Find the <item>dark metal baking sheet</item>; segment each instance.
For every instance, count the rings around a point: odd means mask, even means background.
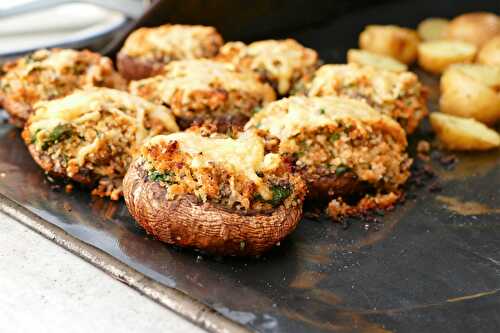
[[[261,332],[461,332],[498,332],[500,327],[500,152],[459,154],[455,165],[445,166],[434,158],[431,164],[438,177],[422,181],[418,179],[410,186],[408,199],[393,211],[377,217],[378,222],[367,223],[353,219],[349,225],[334,224],[326,219],[314,220],[305,218],[294,233],[276,249],[259,259],[213,258],[194,252],[174,248],[155,241],[135,225],[123,203],[92,197],[86,192],[77,190],[69,194],[49,183],[34,163],[19,138],[19,131],[3,124],[0,128],[0,179],[1,209],[14,216],[120,279],[206,328],[217,332],[249,329]],[[318,49],[326,61],[340,60],[346,48],[356,43],[349,34],[356,36],[363,25],[375,22],[406,23],[398,13],[411,13],[406,24],[410,25],[427,16],[448,15],[471,9],[469,2],[461,2],[463,6],[445,7],[449,12],[429,11],[428,7],[405,3],[353,14],[325,25],[295,34],[305,44]],[[437,93],[437,79],[421,73],[421,77],[430,86],[434,109]],[[412,146],[420,138],[433,138],[425,125],[412,141]],[[46,233],[48,223],[65,231]],[[232,326],[218,315],[240,324]],[[487,3],[475,2],[488,10]],[[210,314],[209,308],[216,310],[218,314]],[[183,302],[191,306],[177,306]],[[89,257],[89,249],[95,250]],[[120,266],[121,270],[111,269]]]

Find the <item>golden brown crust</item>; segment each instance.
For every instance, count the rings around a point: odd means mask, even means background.
[[[58,170],[54,168],[55,166],[52,160],[45,154],[36,149],[34,144],[26,145],[32,157],[39,166],[47,173],[55,177],[60,178],[66,178],[66,173],[62,170]],[[85,186],[92,186],[96,181],[98,177],[92,176],[92,173],[88,170],[81,169],[79,172],[71,177],[72,180]],[[25,129],[22,133],[23,138],[27,143],[29,134]]]
[[[222,128],[232,124],[239,126],[244,124],[255,110],[259,109],[275,99],[276,95],[271,87],[267,84],[260,82],[256,76],[251,71],[239,71],[230,64],[203,59],[205,60],[194,60],[174,61],[164,67],[162,74],[151,78],[131,82],[130,87],[131,92],[157,104],[163,104],[171,108],[179,122],[180,128],[186,128],[192,125],[207,122],[223,125]]]
[[[114,201],[120,198],[121,192],[121,180],[143,141],[156,134],[179,131],[174,118],[168,109],[148,102],[136,96],[132,96],[124,92],[106,88],[95,88],[76,92],[61,99],[37,103],[35,110],[26,123],[21,135],[35,161],[46,172],[56,177],[70,179],[89,187],[97,185],[92,194],[111,197]]]
[[[320,64],[319,57],[316,51],[303,46],[293,39],[286,39],[284,40],[264,40],[251,43],[247,45],[241,42],[230,42],[225,44],[220,50],[217,60],[231,63],[243,70],[251,70],[258,74],[261,80],[270,84],[280,96],[285,96],[301,90],[303,85],[310,79],[315,70]]]
[[[78,51],[70,49],[55,49],[47,50],[43,49],[26,56],[7,63],[3,67],[4,74],[0,80],[0,93],[3,97],[2,105],[8,113],[12,115],[11,123],[21,128],[33,110],[36,102],[56,99],[66,96],[76,90],[91,87],[108,87],[118,89],[126,89],[126,82],[113,68],[111,60],[96,53],[86,50]]]
[[[321,67],[317,70],[312,80],[307,86],[307,96],[332,96],[347,97],[363,101],[367,103],[378,111],[398,121],[408,134],[414,132],[421,121],[428,113],[426,102],[427,96],[417,76],[413,73],[408,71],[399,73],[353,64],[328,64]]]
[[[146,231],[162,241],[170,244],[201,249],[208,252],[223,255],[252,256],[261,254],[273,247],[294,230],[301,217],[302,211],[302,205],[297,205],[287,209],[281,205],[268,214],[260,213],[242,213],[221,208],[209,202],[199,204],[193,196],[188,195],[175,200],[167,200],[166,189],[156,182],[149,180],[140,160],[136,160],[129,169],[124,179],[124,195],[127,206],[131,214]]]
[[[164,66],[169,63],[176,60],[181,60],[211,58],[216,55],[223,43],[221,35],[212,27],[196,25],[173,25],[167,24],[158,27],[150,28],[141,28],[133,32],[127,39],[123,47],[118,54],[117,59],[117,66],[120,73],[129,80],[137,80],[153,76],[159,73]]]

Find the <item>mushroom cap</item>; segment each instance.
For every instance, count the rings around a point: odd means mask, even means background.
[[[166,189],[156,182],[149,180],[142,159],[137,159],[131,165],[123,181],[125,202],[132,216],[147,232],[163,242],[184,247],[197,248],[217,255],[250,256],[260,255],[278,243],[294,230],[302,215],[302,205],[300,204],[286,208],[283,204],[268,212],[245,212],[232,210],[210,202],[201,203],[192,195],[186,195],[174,200],[168,200]]]

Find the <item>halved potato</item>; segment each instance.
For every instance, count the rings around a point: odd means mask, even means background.
[[[349,49],[347,55],[347,59],[348,63],[355,63],[359,65],[368,66],[374,67],[378,69],[387,70],[395,72],[402,72],[407,71],[408,67],[406,65],[391,57],[386,56],[363,50],[355,49]]]
[[[417,59],[417,49],[419,41],[419,38],[415,30],[392,25],[368,25],[360,35],[359,38],[359,47],[364,50],[392,57],[406,64],[411,64]]]
[[[487,150],[500,146],[500,135],[495,131],[489,128],[483,124],[471,118],[465,118],[448,115],[439,112],[435,112],[430,115],[430,122],[440,141],[445,148],[452,150]]]
[[[500,33],[500,17],[493,13],[483,12],[477,12],[473,13],[469,13],[461,15],[453,19],[445,29],[445,38],[448,39],[459,40],[474,44],[479,47],[486,43],[486,42]]]
[[[500,67],[494,66],[475,64],[456,64],[451,66],[446,70],[441,78],[441,86],[440,111],[446,113],[464,117],[470,117],[487,124],[492,124],[500,119]]]
[[[456,63],[468,63],[472,62],[478,49],[474,44],[458,41],[437,40],[435,41],[424,42],[418,45],[418,64],[425,70],[437,74],[441,73],[450,65]]]
[[[444,38],[444,32],[449,23],[449,20],[442,18],[427,18],[419,23],[417,30],[419,37],[424,41],[428,41],[439,40]]]
[[[477,57],[478,62],[483,64],[500,66],[500,35],[496,36],[483,45]]]

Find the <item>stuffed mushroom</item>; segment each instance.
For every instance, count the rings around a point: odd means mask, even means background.
[[[53,49],[49,50],[43,49],[11,62],[6,63],[3,67],[4,74],[0,80],[0,103],[10,115],[10,122],[21,128],[33,110],[33,106],[36,102],[57,99],[65,96],[78,89],[95,86],[119,89],[126,89],[126,82],[118,73],[114,71],[112,61],[108,58],[87,50],[79,51],[68,49]]]
[[[255,71],[263,81],[270,83],[280,96],[284,96],[292,94],[296,91],[301,91],[303,85],[311,76],[319,65],[319,58],[317,52],[312,49],[303,46],[293,39],[288,39],[284,40],[267,40],[259,41],[246,45],[241,42],[229,42],[222,47],[217,58],[218,60],[230,62],[234,64],[239,68]]]
[[[233,65],[209,60],[186,60],[172,62],[165,67],[162,74],[151,78],[131,82],[130,87],[131,92],[155,103],[166,105],[173,111],[181,128],[187,128],[193,124],[210,123],[216,124],[223,133],[230,125],[242,126],[247,122],[251,115],[276,98],[274,91],[268,84],[262,83],[251,71],[238,71]]]
[[[369,66],[360,66],[356,64],[346,65],[325,65],[318,69],[308,87],[307,96],[330,96],[348,97],[361,100],[367,103],[377,110],[389,116],[398,121],[408,134],[414,132],[420,122],[428,113],[426,102],[426,93],[415,74],[410,72],[395,73],[391,71],[379,70]]]
[[[190,131],[152,137],[142,148],[141,155],[133,162],[124,179],[124,197],[130,213],[147,232],[164,242],[185,247],[191,247],[222,255],[259,255],[278,243],[295,228],[300,219],[306,188],[304,181],[294,172],[288,160],[266,150],[265,140],[252,131],[240,134],[236,139],[219,133],[206,136],[201,132]]]
[[[255,115],[246,126],[247,131],[255,128],[279,139],[279,153],[294,160],[297,168],[307,182],[309,189],[309,197],[319,201],[332,200],[333,204],[330,214],[334,217],[341,215],[362,212],[376,201],[378,208],[394,204],[400,194],[400,187],[408,178],[411,161],[405,152],[407,144],[405,133],[399,124],[389,117],[379,113],[363,102],[346,98],[330,97],[310,97],[296,96],[274,102]]]
[[[223,43],[223,39],[214,27],[195,25],[175,25],[167,24],[158,27],[150,28],[141,28],[131,33],[117,56],[117,65],[120,72],[126,79],[133,80],[141,79],[153,76],[161,72],[164,66],[170,62],[176,60],[181,60],[207,58],[214,57]]]
[[[93,189],[92,193],[101,196],[108,196],[116,201],[122,193],[122,180],[133,158],[137,153],[140,145],[146,138],[158,134],[179,131],[173,116],[167,108],[150,103],[140,98],[121,91],[105,88],[94,88],[86,90],[78,91],[61,99],[36,104],[34,112],[26,123],[22,136],[34,160],[49,174],[70,179]]]

